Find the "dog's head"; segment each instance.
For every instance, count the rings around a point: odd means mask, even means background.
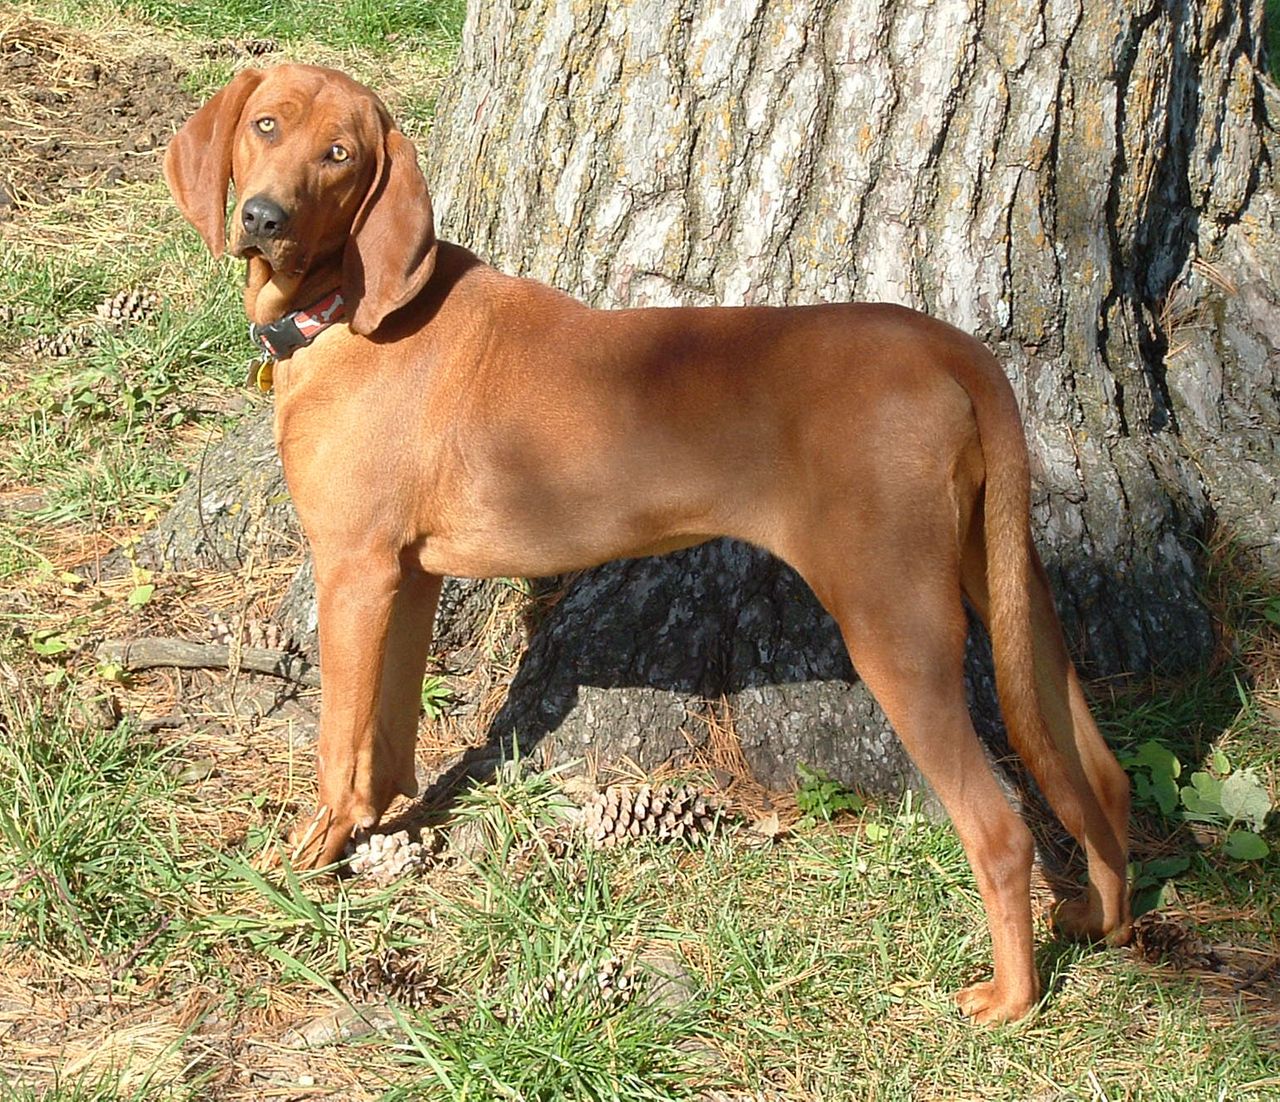
[[[260,257],[278,274],[301,277],[323,265],[340,265],[344,296],[352,306],[350,325],[356,333],[371,334],[386,316],[412,300],[427,283],[435,264],[437,242],[429,194],[411,143],[395,128],[383,103],[367,88],[333,69],[283,64],[267,70],[244,70],[193,115],[171,141],[164,160],[164,176],[182,213],[194,225],[216,257],[227,251],[226,204],[229,183],[234,183],[236,199],[231,218],[230,252],[242,258]]]

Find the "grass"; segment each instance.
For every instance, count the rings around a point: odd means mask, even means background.
[[[6,921],[0,941],[33,946],[82,958],[105,957],[154,937],[159,916],[172,909],[184,876],[174,857],[174,834],[167,829],[162,811],[169,788],[162,767],[165,751],[137,735],[126,722],[108,731],[78,731],[65,705],[55,714],[35,711],[28,702],[7,695],[0,698],[6,729],[0,752],[0,882],[7,884]]]
[[[1280,0],[1265,0],[1264,15],[1264,39],[1271,76],[1280,83]]]
[[[258,849],[310,794],[309,755],[282,726],[235,709],[175,734],[101,722],[85,702],[110,694],[129,712],[163,716],[194,694],[199,684],[153,673],[124,684],[97,666],[90,647],[98,638],[159,625],[196,629],[207,607],[242,607],[288,581],[288,562],[257,575],[157,576],[150,603],[130,605],[140,577],[98,582],[69,571],[132,539],[169,500],[206,442],[226,425],[247,357],[235,264],[211,261],[155,181],[84,194],[23,216],[20,233],[0,230],[0,300],[14,309],[0,339],[0,1024],[0,1102],[289,1097],[441,1100],[779,1100],[995,1098],[1273,1098],[1280,1090],[1280,982],[1275,977],[1280,861],[1236,862],[1223,852],[1223,829],[1137,806],[1135,862],[1152,870],[1161,908],[1226,962],[1220,970],[1191,967],[1172,949],[1153,965],[1131,951],[1094,951],[1057,943],[1038,921],[1038,961],[1047,994],[1036,1017],[1012,1027],[977,1031],[954,1012],[953,991],[987,974],[990,953],[980,898],[954,832],[913,805],[863,804],[814,776],[798,807],[778,801],[793,830],[771,843],[738,829],[686,848],[643,843],[602,852],[558,841],[571,800],[558,779],[511,766],[466,797],[445,830],[473,838],[472,855],[387,887],[258,869]],[[188,88],[203,96],[226,76],[232,61],[198,56],[210,39],[278,38],[283,56],[332,60],[374,80],[421,133],[460,25],[458,0],[335,4],[50,0],[37,13],[99,32],[99,48],[171,52],[191,63]],[[1222,655],[1215,668],[1177,683],[1097,690],[1105,733],[1122,752],[1156,740],[1192,771],[1221,755],[1272,785],[1280,762],[1280,604],[1226,544],[1213,547],[1210,601],[1224,624]],[[358,979],[394,952],[429,994],[421,1004],[375,989],[380,1031],[299,1050],[292,1039],[360,1006]],[[133,285],[166,289],[155,316],[117,331],[94,320],[102,299]],[[32,358],[29,341],[71,327],[93,330],[95,344],[66,359]],[[452,689],[438,678],[426,687],[424,706],[448,723]],[[596,977],[627,975],[634,995],[615,999]],[[1268,33],[1275,44],[1277,0],[1268,2]]]
[[[122,18],[141,26],[173,30],[204,39],[275,39],[285,42],[322,42],[332,46],[386,52],[389,48],[427,50],[439,56],[452,56],[465,10],[464,0],[341,0],[320,6],[299,0],[51,0],[40,7],[43,15],[69,24],[85,19],[110,23]]]
[[[297,0],[128,0],[124,11],[143,20],[184,30],[206,38],[255,36],[293,41],[316,38],[335,46],[380,49],[427,49],[439,53],[452,52],[464,11],[462,0],[344,0],[319,6]]]
[[[226,353],[244,345],[243,327],[233,313],[236,273],[196,252],[167,214],[127,242],[105,242],[90,250],[52,252],[43,241],[7,240],[0,275],[0,299],[16,304],[14,323],[6,332],[0,357],[26,361],[0,390],[1,479],[7,486],[32,488],[29,506],[18,509],[19,524],[1,526],[0,576],[33,566],[30,557],[13,553],[16,546],[41,537],[25,523],[75,525],[97,531],[136,523],[169,500],[183,481],[191,458],[191,438],[182,432],[205,420],[216,426],[239,369]],[[136,286],[173,288],[154,318],[116,331],[96,318],[95,307],[116,292]],[[33,339],[69,331],[91,335],[94,344],[71,357],[30,360],[25,350]],[[135,203],[154,193],[154,189],[132,188]],[[56,217],[43,232],[66,233]]]

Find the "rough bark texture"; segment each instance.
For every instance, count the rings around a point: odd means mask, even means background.
[[[303,542],[274,441],[271,409],[265,406],[241,419],[229,433],[205,451],[169,512],[144,540],[138,552],[143,560],[157,566],[180,569],[231,569],[243,565],[251,554],[273,558],[291,553]]]
[[[1069,0],[914,3],[903,0],[522,0],[471,6],[458,66],[442,97],[426,153],[440,230],[505,270],[538,277],[599,306],[889,300],[916,306],[981,335],[1000,355],[1026,414],[1036,482],[1033,520],[1076,654],[1094,674],[1186,668],[1203,661],[1211,645],[1210,620],[1197,599],[1202,538],[1215,525],[1280,574],[1280,290],[1280,215],[1273,184],[1275,90],[1259,74],[1262,2],[1149,3]],[[727,698],[749,761],[766,779],[785,784],[798,760],[872,787],[895,788],[911,776],[882,716],[851,674],[833,625],[792,572],[750,548],[721,542],[663,559],[612,564],[578,578],[535,635],[494,733],[543,741],[550,758],[629,755],[650,766],[698,738],[705,701]],[[992,726],[990,682],[980,641],[969,666],[982,727]],[[477,590],[463,586],[444,607],[474,608]],[[307,580],[300,577],[293,608],[306,620]]]

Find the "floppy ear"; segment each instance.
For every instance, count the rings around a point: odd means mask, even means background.
[[[222,257],[226,242],[226,203],[231,174],[232,145],[246,100],[266,74],[261,70],[244,70],[191,117],[171,140],[164,158],[163,167],[165,179],[182,213],[196,228],[215,257]]]
[[[373,183],[355,218],[343,258],[343,292],[354,307],[349,324],[356,334],[371,335],[388,315],[411,301],[425,286],[435,266],[437,250],[433,213],[425,178],[419,168],[414,147],[399,131],[389,129],[380,148]]]

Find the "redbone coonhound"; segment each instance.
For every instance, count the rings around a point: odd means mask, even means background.
[[[374,826],[397,793],[412,794],[419,694],[442,576],[545,576],[731,536],[766,548],[797,569],[838,622],[854,664],[950,815],[978,880],[994,947],[994,978],[959,992],[960,1007],[981,1022],[1022,1017],[1038,1000],[1029,891],[1033,836],[999,789],[970,722],[962,677],[967,599],[991,630],[1000,700],[1011,740],[1088,860],[1087,892],[1057,908],[1055,923],[1068,935],[1120,944],[1131,930],[1126,881],[1129,782],[1097,730],[1064,643],[1045,575],[1030,538],[1028,457],[1015,397],[996,360],[978,340],[910,309],[885,304],[594,310],[543,284],[502,274],[435,234],[431,201],[413,149],[372,91],[329,68],[285,65],[241,72],[190,119],[168,147],[164,173],[178,205],[216,256],[227,248],[225,212],[229,183],[236,185],[230,251],[249,262],[244,307],[275,363],[275,432],[291,494],[315,558],[323,680],[316,811],[297,827],[294,858],[310,866],[336,861],[354,830]]]

